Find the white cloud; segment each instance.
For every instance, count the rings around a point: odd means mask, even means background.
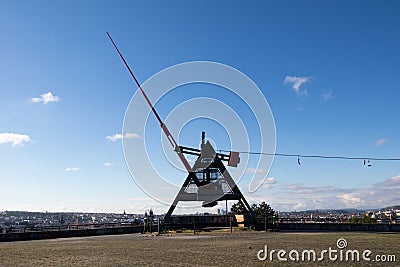
[[[271,188],[271,186],[277,183],[277,180],[276,179],[272,177],[269,177],[265,179],[263,183],[262,188],[267,189]]]
[[[68,172],[76,172],[80,170],[79,168],[75,167],[68,167],[70,168],[66,168],[65,171]]]
[[[386,143],[388,141],[384,138],[382,138],[378,139],[377,141],[375,141],[374,145],[376,146],[380,146]]]
[[[329,186],[307,186],[296,184],[288,184],[284,185],[284,187],[286,190],[304,193],[320,192],[329,191],[333,189],[335,187]]]
[[[358,205],[364,203],[364,201],[360,199],[362,198],[357,197],[353,194],[349,193],[347,193],[338,197],[340,200],[344,202],[345,205],[350,204],[354,207],[360,206]]]
[[[333,92],[331,88],[329,91],[323,94],[323,98],[326,102],[327,101],[333,98]]]
[[[114,165],[113,164],[109,162],[105,162],[103,165],[106,167],[110,167]]]
[[[288,184],[278,183],[274,185],[264,183],[260,190],[252,194],[250,200],[254,202],[265,200],[266,196],[266,190],[269,190],[268,197],[268,202],[275,210],[286,211],[300,210],[353,208],[364,209],[374,209],[397,205],[400,203],[400,197],[399,193],[400,187],[400,175],[396,175],[364,187],[343,187],[339,185],[316,185]]]
[[[131,139],[140,138],[140,135],[139,135],[135,133],[127,133],[123,135],[121,134],[115,134],[111,136],[106,136],[106,139],[110,141],[114,142],[118,140],[120,140],[124,138],[125,139]]]
[[[302,203],[298,202],[300,203],[295,204],[292,209],[294,210],[298,210],[296,211],[304,209],[306,206],[306,204]]]
[[[272,177],[268,177],[270,178],[267,178],[264,182],[268,184],[276,184],[277,182],[278,181],[274,178]]]
[[[12,133],[0,133],[0,144],[11,143],[12,145],[12,147],[21,146],[31,141],[30,137],[27,135]]]
[[[265,171],[267,170],[263,169],[259,168],[261,169],[257,169],[250,167],[246,169],[246,172],[249,173],[253,173],[262,174],[267,172]]]
[[[284,82],[284,84],[292,83],[292,88],[295,90],[298,95],[308,95],[308,92],[305,90],[301,90],[300,88],[302,84],[310,82],[310,77],[302,77],[290,76],[286,76]]]
[[[50,92],[48,92],[43,94],[39,97],[35,97],[30,99],[31,102],[34,103],[38,103],[43,102],[45,104],[52,102],[58,102],[62,99],[59,97],[54,95]]]
[[[375,186],[390,187],[400,187],[400,175],[399,175],[387,179],[382,182],[381,182],[374,184]]]

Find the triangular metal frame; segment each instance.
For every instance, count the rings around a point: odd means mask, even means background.
[[[201,147],[200,154],[197,159],[179,191],[164,218],[164,224],[169,223],[173,212],[180,201],[203,201],[203,207],[211,207],[216,205],[218,201],[231,200],[236,200],[240,202],[247,216],[246,222],[252,225],[258,225],[258,220],[251,207],[248,203],[221,160],[226,160],[223,155],[217,153],[209,142],[203,140]],[[190,184],[195,184],[198,189],[196,193],[186,191]],[[230,192],[224,192],[221,184],[225,182],[230,190]],[[198,151],[198,150],[182,147],[181,148],[189,149],[189,151]],[[198,153],[186,152],[189,154],[198,155]],[[217,172],[219,177],[214,177]]]

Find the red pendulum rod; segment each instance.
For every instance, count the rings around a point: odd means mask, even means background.
[[[154,107],[150,101],[142,88],[140,84],[134,75],[131,69],[125,60],[115,43],[108,32],[106,32],[106,33],[119,55],[129,72],[131,76],[140,90],[150,108],[160,124],[161,127],[164,133],[171,144],[174,150],[177,154],[183,164],[188,172],[191,172],[192,170],[187,160],[181,152],[179,147],[175,140],[169,131],[167,127],[163,122],[156,111]]]

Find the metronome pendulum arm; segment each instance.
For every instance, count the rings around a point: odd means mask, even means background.
[[[173,137],[165,123],[163,122],[152,104],[138,81],[121,53],[113,40],[108,32],[106,32],[106,33],[119,55],[137,86],[141,92],[146,101],[159,123],[161,128],[172,146],[174,151],[175,151],[188,172],[191,173],[192,169],[189,163],[181,151],[180,148]]]

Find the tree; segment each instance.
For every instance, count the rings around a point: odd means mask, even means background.
[[[265,201],[264,201],[258,204],[253,204],[252,207],[253,211],[257,217],[262,219],[263,220],[265,218],[272,218],[275,212]]]
[[[253,204],[251,207],[255,215],[263,220],[264,220],[265,217],[270,218],[274,215],[275,211],[264,201],[258,204]],[[243,214],[245,213],[245,210],[243,206],[240,202],[238,202],[231,206],[231,211],[234,215]]]
[[[244,214],[244,209],[243,205],[239,202],[238,202],[234,204],[233,204],[231,208],[231,211],[233,215],[237,215]]]
[[[360,224],[365,223],[375,223],[376,221],[377,220],[366,215],[365,215],[361,218],[360,218],[356,216],[351,217],[348,221],[348,223]]]

